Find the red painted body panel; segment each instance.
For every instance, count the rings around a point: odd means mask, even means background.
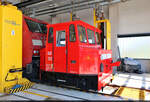
[[[27,24],[25,22],[24,15],[23,18],[23,47],[22,52],[23,50],[23,56],[22,57],[23,63],[22,63],[24,68],[25,66],[26,68],[26,64],[30,64],[32,61],[32,53],[33,49],[32,42],[32,33],[30,32],[29,31]]]
[[[54,71],[57,72],[61,72],[66,73],[66,65],[67,61],[66,63],[66,56],[67,58],[66,53],[66,45],[64,46],[56,46],[56,37],[55,37],[54,38]],[[65,25],[63,26],[59,26],[55,27],[54,32],[54,36],[57,36],[56,35],[57,32],[55,31],[63,31],[67,32],[65,34],[66,37],[67,35],[66,34],[68,34],[68,32],[66,28],[67,28]]]
[[[45,53],[46,55],[45,50],[45,48],[42,48],[40,51],[40,60],[41,58],[40,63],[40,69],[43,70],[45,69],[45,61],[46,63],[45,58]]]
[[[35,50],[40,52],[40,49],[45,47],[46,35],[47,34],[35,33],[30,31],[27,24],[25,20],[26,19],[36,22],[40,23],[45,24],[47,25],[48,23],[35,19],[25,16],[23,16],[23,58],[22,56],[23,60],[23,67],[26,67],[26,65],[32,63],[32,57],[35,56],[40,56],[40,53],[34,53],[33,51]],[[38,46],[33,44],[32,40],[42,40],[42,46]]]
[[[79,42],[79,63],[80,61],[79,66],[79,74],[98,74],[98,67],[99,69],[98,65],[99,67],[98,63],[99,65],[98,61],[99,57],[98,52],[100,50],[101,46],[96,44],[89,44],[89,40],[88,43],[83,43]],[[90,25],[85,23],[82,23],[77,25],[81,25],[83,26],[87,29],[89,29],[93,31],[97,30],[97,32],[101,33],[101,31]],[[87,39],[88,37],[86,33]],[[77,35],[78,39],[79,39],[79,38]]]

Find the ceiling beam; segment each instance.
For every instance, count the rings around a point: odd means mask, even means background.
[[[45,1],[46,0],[27,0],[29,1],[25,1],[14,5],[17,6],[19,8],[21,8],[34,4]]]
[[[98,4],[102,6],[102,5],[106,5],[120,2],[123,0],[81,0],[83,1],[75,2],[74,3],[72,6],[71,2],[67,4],[62,5],[54,7],[39,9],[35,9],[35,15],[36,16],[50,15],[49,16],[60,14],[63,13],[71,12],[72,8],[75,8],[75,11],[82,10],[80,9],[84,10],[82,9],[94,8],[96,3],[97,4]],[[29,7],[30,8],[34,7],[35,8],[35,5],[37,6],[38,6],[37,4],[41,1],[41,2],[46,1],[46,2],[50,0],[48,0],[30,0],[30,3],[27,3],[32,6]],[[30,14],[32,14],[32,11],[29,11]],[[27,4],[25,5],[23,6],[26,6]],[[35,4],[34,6],[33,4],[34,4]],[[27,5],[27,9],[28,7]],[[32,3],[31,2],[32,1]]]
[[[37,10],[36,14],[37,13],[49,11],[56,10],[70,6],[72,6],[72,5],[71,1],[70,3],[63,5],[62,5],[55,7],[45,9],[41,10]],[[88,0],[84,0],[79,2],[73,3],[76,5],[77,5],[90,1]],[[89,0],[92,1],[94,0]]]
[[[104,0],[89,0],[91,1],[85,0],[88,2],[83,2],[78,4],[78,3],[73,5],[69,4],[68,4],[64,6],[64,5],[60,7],[55,8],[57,7],[54,8],[56,9],[49,9],[43,10],[39,12],[40,11],[36,11],[36,16],[49,15],[49,16],[54,15],[60,14],[62,13],[66,13],[69,12],[67,13],[71,12],[72,7],[76,8],[75,11],[81,10],[82,7],[82,11],[84,9],[93,8],[96,3],[97,5],[97,3],[101,5],[101,6],[104,5],[116,3],[121,2],[121,0],[111,0],[111,2]]]
[[[40,11],[41,10],[36,11],[36,14],[39,15],[43,15],[57,12],[65,10],[71,10],[73,7],[76,8],[83,6],[84,8],[84,6],[88,6],[92,5],[96,3],[101,3],[105,1],[106,0],[85,0],[81,2],[74,3],[74,5],[70,4],[66,4],[58,7],[56,7],[49,9],[42,10]]]

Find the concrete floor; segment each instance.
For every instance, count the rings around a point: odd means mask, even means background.
[[[115,77],[112,83],[110,84],[113,85],[123,86],[137,88],[141,88],[145,89],[150,90],[150,74],[145,74],[147,73],[141,74],[129,73],[125,73],[119,72],[115,75]]]
[[[100,93],[102,93],[109,94],[107,95],[92,93],[90,93],[77,90],[73,90],[71,89],[58,87],[45,85],[39,84],[35,84],[33,87],[22,92],[20,92],[8,95],[2,94],[0,94],[0,101],[2,100],[134,100],[134,98],[132,99],[132,97],[128,98],[121,97],[117,97],[109,96],[110,93],[111,95],[116,89],[117,91],[117,88],[106,86],[108,87],[105,87],[103,92],[101,90]],[[122,73],[120,72],[116,74],[113,81],[110,85],[124,86],[128,87],[139,88],[144,88],[148,90],[150,90],[150,74],[140,74],[126,73]],[[146,100],[150,100],[150,92],[146,92],[145,95],[144,99]]]
[[[123,98],[108,96],[99,94],[83,92],[84,91],[75,90],[64,88],[52,86],[50,86],[39,84],[35,84],[33,87],[33,88],[28,89],[22,92],[20,92],[9,95],[4,96],[2,93],[0,96],[0,100],[50,100],[48,99],[53,100],[85,100],[83,101],[88,100],[123,100]]]

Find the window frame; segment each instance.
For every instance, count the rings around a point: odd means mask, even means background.
[[[77,38],[76,33],[76,28],[75,24],[70,24],[69,27],[69,41],[72,42],[76,42]],[[70,27],[73,25],[74,26],[74,30],[75,40],[74,41],[72,40],[71,39]]]
[[[87,27],[87,31],[88,43],[94,45],[96,44],[95,31],[96,30],[92,30],[88,28]],[[88,30],[92,31],[93,32],[94,42],[95,43],[90,43],[89,40]],[[92,35],[91,34],[91,36],[92,36]]]
[[[96,31],[95,34],[96,39],[97,38],[97,34],[98,34],[100,38],[99,37],[100,43],[100,44],[97,43],[97,40],[96,43],[97,45],[101,45],[102,43],[102,38],[100,33]]]
[[[65,47],[66,45],[66,32],[67,34],[66,30],[60,30],[56,31],[56,47]],[[65,32],[65,45],[61,45],[60,43],[58,46],[57,42],[57,39],[58,35],[57,37],[58,32]]]
[[[88,42],[87,34],[87,30],[86,27],[85,27],[82,25],[78,24],[77,26],[78,36],[80,42],[83,43],[87,44]],[[78,26],[79,28],[79,26],[84,28],[85,30],[86,42],[80,40]]]

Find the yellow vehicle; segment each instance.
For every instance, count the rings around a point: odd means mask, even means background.
[[[22,78],[22,12],[16,9],[18,8],[9,4],[7,5],[0,5],[0,93],[12,93],[23,90],[32,86],[32,83],[27,80],[28,79]]]

